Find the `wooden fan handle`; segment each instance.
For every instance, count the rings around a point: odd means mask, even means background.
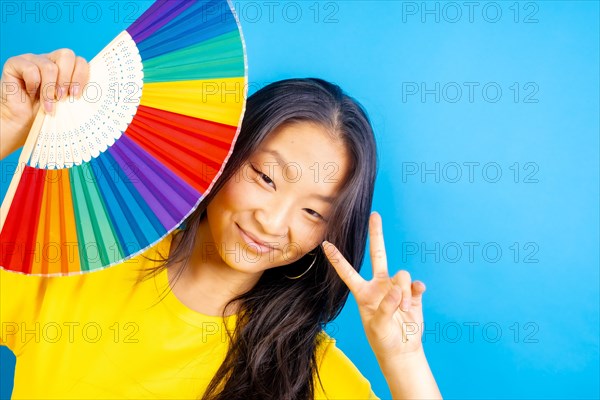
[[[19,158],[16,171],[11,181],[5,197],[0,208],[0,233],[2,230],[17,188],[26,165],[28,162],[44,122],[46,114],[42,103],[41,102],[33,124],[29,132],[24,146]]]

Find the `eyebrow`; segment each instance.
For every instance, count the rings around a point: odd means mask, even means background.
[[[271,154],[275,157],[280,167],[282,167],[287,164],[286,160],[283,159],[283,158],[279,152],[273,149],[263,149],[262,152]],[[325,202],[332,203],[334,202],[335,198],[330,196],[326,196],[321,194],[316,193],[312,193],[311,197],[315,197]]]

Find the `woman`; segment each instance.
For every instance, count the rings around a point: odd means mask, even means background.
[[[421,341],[423,282],[412,281],[407,271],[388,276],[380,215],[370,212],[376,172],[376,147],[369,119],[359,104],[334,85],[320,79],[291,79],[267,85],[249,98],[236,147],[221,176],[203,203],[183,222],[182,227],[141,255],[109,269],[85,275],[55,278],[27,277],[2,271],[2,340],[17,356],[14,396],[33,398],[196,398],[220,400],[249,399],[376,398],[368,382],[322,329],[341,312],[350,290],[356,298],[367,337],[395,399],[442,398],[425,358]],[[25,55],[9,59],[3,69],[2,142],[1,158],[22,145],[44,93],[36,91],[35,82],[60,84],[52,96],[61,99],[69,95],[79,96],[87,78],[87,62],[64,48],[45,55]],[[366,282],[358,273],[364,257],[368,232],[374,278]],[[13,85],[28,93],[24,98],[6,95],[4,87]],[[43,103],[46,111],[52,113],[52,97]]]

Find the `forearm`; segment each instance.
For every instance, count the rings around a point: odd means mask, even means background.
[[[432,373],[422,348],[417,352],[403,355],[393,358],[378,360],[380,367],[389,387],[391,393],[394,400],[415,400],[443,399]]]

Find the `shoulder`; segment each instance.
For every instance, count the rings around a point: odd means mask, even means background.
[[[371,400],[379,398],[373,392],[370,383],[341,349],[336,345],[336,340],[323,331],[319,335],[319,344],[317,350],[318,377],[316,378],[315,395],[315,400],[328,399],[333,400],[337,399],[352,400]]]

